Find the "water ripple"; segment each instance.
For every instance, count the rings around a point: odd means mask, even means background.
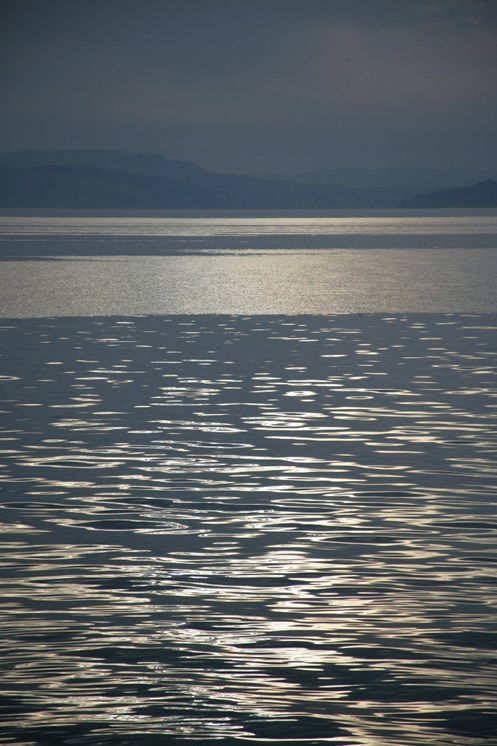
[[[3,743],[119,744],[240,743],[333,743],[343,746],[463,746],[497,739],[494,715],[497,699],[495,611],[497,578],[495,480],[497,398],[495,317],[479,315],[404,315],[347,317],[227,316],[55,319],[16,321],[0,329],[4,357],[1,390],[2,586]]]

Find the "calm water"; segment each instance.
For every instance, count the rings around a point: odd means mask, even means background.
[[[121,746],[196,744],[335,744],[339,746],[462,746],[497,743],[496,582],[497,218],[489,213],[479,216],[362,217],[237,220],[233,217],[131,218],[0,218],[1,469],[1,744]],[[315,235],[320,248],[305,245]]]

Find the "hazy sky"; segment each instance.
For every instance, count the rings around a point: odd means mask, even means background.
[[[237,172],[309,170],[324,167],[497,167],[497,0],[0,0],[1,151],[31,148],[115,148],[156,151],[168,157],[191,160],[206,168]]]

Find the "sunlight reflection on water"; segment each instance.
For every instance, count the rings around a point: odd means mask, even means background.
[[[52,261],[2,261],[0,280],[0,313],[3,317],[80,316],[118,315],[235,313],[240,314],[341,314],[356,313],[449,312],[489,313],[497,311],[497,264],[494,251],[490,249],[368,250],[350,249],[238,254],[232,251],[225,255],[195,255],[83,257]]]
[[[0,332],[4,356],[2,372],[2,553],[4,734],[27,743],[100,744],[183,743],[332,742],[341,746],[463,746],[496,736],[495,594],[496,568],[495,467],[497,398],[495,316],[398,314],[355,316],[189,316],[5,320]]]

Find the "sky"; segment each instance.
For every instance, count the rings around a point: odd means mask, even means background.
[[[331,168],[497,168],[497,0],[0,0],[0,93],[1,99],[0,152],[24,149],[107,148],[157,152],[169,158],[189,160],[209,169],[237,173],[292,172]]]

